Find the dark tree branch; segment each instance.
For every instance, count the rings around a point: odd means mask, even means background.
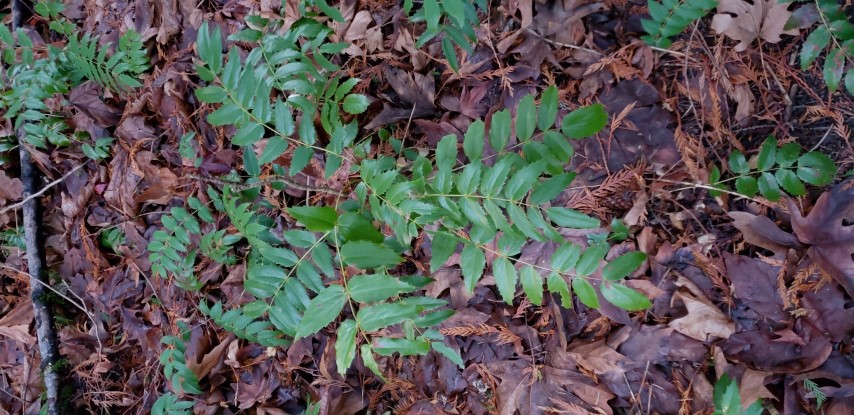
[[[28,268],[31,276],[30,286],[36,330],[41,358],[41,367],[45,388],[46,401],[45,406],[49,415],[58,415],[62,413],[59,393],[64,371],[59,366],[60,356],[54,319],[45,287],[48,282],[45,266],[45,256],[42,231],[42,216],[39,197],[29,197],[39,192],[39,172],[32,160],[24,139],[26,135],[21,127],[17,132],[20,150],[21,176],[24,192],[23,217]],[[32,15],[32,2],[28,0],[12,0],[12,30],[18,29]]]
[[[39,198],[30,198],[23,206],[23,213],[27,262],[31,278],[30,285],[36,330],[41,358],[41,367],[45,386],[47,413],[51,415],[60,414],[59,392],[62,379],[62,371],[56,366],[60,359],[55,323],[48,296],[48,292],[43,285],[49,284],[45,267],[45,254],[41,229],[42,219]],[[27,146],[23,144],[24,133],[19,132],[20,147],[21,175],[24,191],[23,195],[25,199],[30,195],[38,191],[38,179],[39,173],[32,161]]]

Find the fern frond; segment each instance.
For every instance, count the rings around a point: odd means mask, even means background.
[[[195,197],[190,197],[187,204],[194,210],[192,214],[182,207],[173,207],[168,214],[163,216],[161,220],[165,229],[154,233],[148,247],[152,273],[163,278],[173,277],[178,286],[186,290],[195,291],[201,288],[201,284],[195,275],[195,264],[198,251],[195,246],[202,232],[200,222],[196,216],[209,223],[214,221],[212,212]],[[231,245],[239,239],[226,235],[222,232],[212,232],[202,237],[201,248],[206,255],[220,263],[228,263],[234,260],[233,256],[228,255]],[[220,240],[216,242],[212,241],[213,235],[220,235]]]
[[[684,31],[690,25],[707,15],[709,11],[717,6],[717,0],[664,0],[660,2],[649,0],[648,5],[651,19],[645,19],[640,22],[648,34],[642,37],[644,41],[653,46],[661,48],[668,48],[672,43],[670,39]]]
[[[224,311],[222,303],[216,302],[213,306],[209,306],[204,299],[199,306],[199,310],[205,315],[209,317],[218,325],[240,338],[254,342],[266,347],[288,346],[291,342],[281,337],[281,333],[272,329],[271,322],[264,320],[259,320],[251,314],[249,310],[244,306],[226,311]],[[257,303],[249,303],[253,305],[257,305]]]
[[[159,397],[152,407],[151,412],[152,415],[191,415],[194,403],[193,401],[179,400],[177,396],[171,393],[165,393]]]
[[[185,347],[183,339],[175,336],[164,336],[161,341],[164,344],[171,347],[164,350],[160,356],[160,362],[163,367],[165,377],[170,380],[173,388],[177,393],[183,393],[198,394],[202,393],[198,383],[198,379],[193,371],[186,366]]]
[[[141,86],[138,78],[147,68],[146,51],[137,32],[130,30],[120,38],[118,47],[108,59],[109,48],[105,46],[98,47],[99,39],[87,33],[80,37],[74,36],[70,37],[61,58],[70,65],[73,80],[78,80],[84,78],[92,80],[107,88],[118,91]]]
[[[805,379],[803,384],[805,389],[809,392],[814,394],[816,401],[816,410],[820,410],[824,403],[826,402],[827,396],[821,389],[813,380],[809,379]]]

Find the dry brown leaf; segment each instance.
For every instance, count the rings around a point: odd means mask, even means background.
[[[739,380],[739,391],[742,398],[742,408],[745,409],[758,399],[764,398],[777,399],[765,386],[765,378],[773,374],[773,373],[754,370],[747,367]]]
[[[19,304],[13,308],[4,316],[0,320],[0,338],[9,338],[20,342],[28,346],[34,345],[36,340],[30,333],[29,326],[33,319],[33,312],[31,302],[28,300]]]
[[[187,362],[187,367],[195,373],[198,379],[201,379],[208,375],[219,363],[223,361],[223,355],[227,350],[232,342],[233,339],[227,339],[227,340],[219,344],[203,356],[200,363],[190,358]]]
[[[344,36],[344,41],[352,43],[357,40],[365,39],[367,30],[368,27],[373,20],[370,13],[366,10],[362,10],[355,15],[351,23]]]
[[[680,289],[673,295],[672,302],[680,299],[688,310],[688,314],[678,319],[671,321],[669,326],[678,332],[682,334],[700,341],[706,341],[712,338],[720,338],[727,339],[735,330],[735,325],[716,307],[706,299],[692,295],[688,289]]]
[[[780,229],[772,220],[765,216],[758,216],[747,212],[733,211],[728,213],[734,220],[732,225],[742,232],[745,242],[757,246],[770,250],[780,257],[784,257],[789,248],[802,248],[802,245],[795,236]]]
[[[5,171],[0,171],[0,202],[4,202],[10,200],[16,200],[22,198],[23,188],[21,180],[17,178],[11,178],[6,175]]]
[[[743,0],[720,0],[717,10],[719,13],[713,17],[712,27],[717,33],[725,35],[740,42],[733,48],[737,51],[744,51],[755,39],[760,38],[770,43],[780,42],[782,34],[797,35],[799,30],[793,29],[784,32],[784,26],[792,13],[787,10],[788,4],[780,3],[776,0],[756,0],[751,4]]]
[[[617,352],[613,349],[602,342],[598,342],[582,346],[572,350],[568,353],[570,357],[576,361],[579,366],[598,375],[600,375],[611,372],[622,373],[626,371],[628,366],[635,362],[630,359]]]

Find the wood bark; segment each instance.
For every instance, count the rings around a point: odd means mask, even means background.
[[[45,266],[45,256],[42,229],[42,215],[39,197],[28,198],[38,190],[40,172],[34,164],[25,141],[25,133],[21,127],[17,132],[20,152],[21,178],[23,185],[23,195],[25,202],[22,208],[28,269],[30,276],[30,285],[36,332],[39,348],[46,400],[45,404],[48,415],[58,415],[62,413],[59,393],[64,371],[58,365],[61,358],[58,348],[58,343],[54,319],[46,287],[49,283]],[[17,30],[32,14],[32,2],[25,0],[12,0],[12,29]]]

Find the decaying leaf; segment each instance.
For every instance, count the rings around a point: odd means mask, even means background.
[[[802,248],[802,245],[795,236],[782,230],[770,219],[766,216],[760,216],[745,212],[733,211],[728,214],[734,219],[733,224],[739,231],[741,231],[746,242],[769,250],[784,257],[789,248]]]
[[[33,319],[33,311],[31,302],[27,300],[19,304],[0,319],[0,338],[15,340],[26,346],[32,346],[36,340],[29,332],[29,326]]]
[[[854,181],[850,178],[835,187],[829,192],[822,194],[809,214],[803,216],[793,200],[788,201],[789,208],[792,214],[792,227],[799,240],[811,245],[808,251],[810,258],[842,285],[849,295],[854,297],[854,261],[851,256],[854,252],[854,225],[847,225],[854,217]]]
[[[755,39],[760,38],[770,43],[780,42],[782,34],[797,35],[798,29],[785,30],[784,27],[792,13],[787,10],[788,3],[780,3],[776,0],[754,0],[752,4],[743,0],[721,0],[717,9],[719,13],[713,17],[712,28],[717,32],[740,42],[735,47],[735,51],[744,51]]]

